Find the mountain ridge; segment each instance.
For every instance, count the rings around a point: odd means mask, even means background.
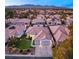
[[[15,5],[9,6],[5,6],[5,8],[47,8],[60,9],[73,9],[71,8],[61,7],[55,6],[51,5],[53,6],[43,5],[35,5],[29,4],[26,4],[22,5]]]

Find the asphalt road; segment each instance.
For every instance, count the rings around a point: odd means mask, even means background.
[[[27,57],[21,56],[23,57],[13,56],[5,56],[5,59],[52,59],[52,57]]]

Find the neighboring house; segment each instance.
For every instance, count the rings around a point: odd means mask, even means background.
[[[37,14],[37,19],[45,19],[44,15],[40,14],[38,16]]]
[[[14,23],[20,19],[16,18],[13,18],[15,19],[10,18],[8,19],[6,19],[5,22],[9,22]]]
[[[16,25],[25,25],[29,26],[30,24],[30,19],[26,19],[25,18],[21,19],[17,19],[17,21],[12,24]]]
[[[5,29],[5,35],[6,41],[7,41],[9,37],[21,37],[23,35],[24,31],[25,30],[26,30],[25,26],[21,25],[11,25],[11,26]]]
[[[74,23],[73,22],[72,18],[67,18],[66,23],[66,25],[70,25]]]
[[[61,21],[59,19],[55,19],[49,18],[47,19],[47,23],[49,26],[60,25],[61,25]]]
[[[43,26],[45,23],[46,22],[42,19],[33,19],[32,22],[33,26]]]
[[[49,26],[56,25],[56,24],[55,20],[52,20],[52,18],[48,18],[46,21],[47,21],[47,23]]]
[[[36,19],[38,18],[32,20],[33,25],[34,24],[39,23],[44,23],[46,22],[42,19]]]
[[[25,25],[29,25],[30,21],[30,19],[24,19],[26,18],[18,19],[20,18],[17,18],[13,19],[6,19],[5,23],[6,21],[6,23],[10,22],[14,24],[15,25],[19,25],[19,24],[23,25],[27,24]]]
[[[30,23],[30,19],[29,19],[21,18],[23,19],[19,19],[15,22],[21,22],[26,23]]]
[[[63,26],[59,25],[58,25],[56,26],[50,26],[50,28],[55,38],[57,43],[59,42],[63,42],[69,34],[70,31],[64,26],[62,25]]]
[[[53,16],[55,17],[53,18],[60,19],[61,15],[57,14]]]

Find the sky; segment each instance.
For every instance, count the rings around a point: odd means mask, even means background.
[[[18,5],[30,4],[37,5],[44,5],[53,6],[51,5],[55,6],[64,7],[70,8],[73,8],[73,0],[5,0],[5,6]]]

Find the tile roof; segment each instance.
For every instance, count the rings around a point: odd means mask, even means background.
[[[19,25],[11,25],[11,26],[5,29],[5,38],[7,39],[12,36],[17,36],[15,37],[22,35],[24,30],[26,29],[25,26]],[[15,26],[17,28],[13,29],[8,29],[12,26]]]
[[[35,39],[45,39],[43,38],[51,39],[51,36],[48,29],[45,27],[33,27],[29,28],[26,32],[26,33],[35,35]]]
[[[50,26],[50,28],[52,32],[53,33],[55,38],[57,42],[60,41],[62,41],[67,37],[68,33],[68,28],[67,30],[65,26],[58,25],[56,26]],[[66,29],[66,30],[65,31],[65,29]]]
[[[36,19],[32,20],[32,23],[35,23],[46,22],[42,19]]]

